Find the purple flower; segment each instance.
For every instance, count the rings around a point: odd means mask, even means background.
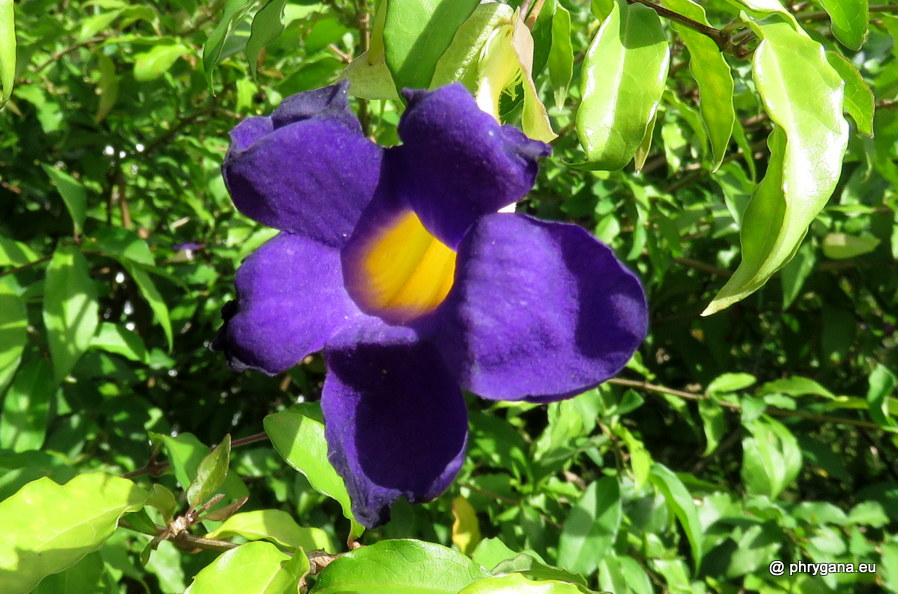
[[[488,399],[548,402],[573,396],[612,377],[624,366],[646,334],[647,314],[644,292],[635,276],[618,262],[611,250],[580,227],[496,211],[521,199],[531,188],[537,172],[536,160],[547,155],[550,148],[479,110],[470,94],[458,83],[432,91],[406,91],[408,106],[399,123],[400,146],[384,149],[368,141],[348,106],[345,83],[289,97],[268,117],[251,117],[236,126],[222,172],[235,204],[242,213],[282,232],[245,260],[236,275],[237,300],[224,309],[225,324],[214,342],[235,370],[254,369],[270,374],[285,371],[310,353],[323,349],[328,370],[322,396],[330,461],[345,480],[358,521],[371,528],[388,520],[390,505],[401,495],[413,502],[429,501],[447,488],[463,463],[468,427],[462,388]]]

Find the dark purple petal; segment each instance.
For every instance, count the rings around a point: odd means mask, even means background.
[[[401,118],[398,129],[403,145],[391,150],[389,158],[402,173],[397,189],[416,212],[426,227],[445,244],[455,248],[468,227],[478,218],[520,200],[532,188],[537,172],[537,158],[547,156],[550,149],[544,143],[530,139],[513,127],[499,125],[492,117],[479,109],[470,93],[458,83],[432,91],[405,91],[409,106]]]
[[[245,260],[236,274],[237,299],[222,311],[225,323],[212,345],[213,349],[224,351],[231,367],[239,371],[249,368],[273,374],[289,369],[307,355],[323,348],[327,340],[341,327],[354,322],[361,315],[344,289],[338,250],[302,237],[282,233],[265,244]]]
[[[440,321],[436,340],[449,366],[463,387],[486,398],[509,400],[527,398],[542,402],[574,395],[614,376],[628,361],[647,333],[647,308],[643,291],[637,278],[618,261],[611,250],[578,226],[561,223],[542,222],[522,215],[496,214],[484,217],[471,228],[459,247],[455,285],[436,315]]]
[[[298,117],[299,105],[288,105],[280,116],[276,110],[274,117],[285,123],[266,133],[266,127],[274,124],[267,118],[251,118],[241,123],[232,133],[232,144],[223,166],[224,178],[235,205],[245,215],[268,226],[287,231],[333,246],[341,246],[351,232],[362,211],[372,196],[379,180],[382,150],[341,119],[329,115],[308,117],[286,124],[289,118]]]
[[[349,107],[348,100],[349,81],[345,79],[334,85],[296,94],[283,100],[272,114],[271,118],[274,128],[279,128],[292,123],[311,118],[329,118],[338,121],[353,131],[358,133],[362,132],[360,123]]]
[[[327,346],[326,355],[328,373],[323,390],[322,403],[330,461],[344,479],[353,504],[353,512],[360,523],[370,528],[386,523],[393,502],[402,495],[414,503],[433,499],[448,487],[463,462],[467,436],[467,417],[462,394],[435,348],[428,343],[419,341],[414,332],[407,328],[382,326],[377,330],[358,334],[350,332]]]

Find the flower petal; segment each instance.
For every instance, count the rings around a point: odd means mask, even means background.
[[[339,253],[337,249],[288,233],[281,233],[266,243],[243,262],[236,275],[237,300],[228,304],[222,311],[225,322],[211,348],[225,352],[230,366],[239,371],[249,368],[273,374],[289,369],[307,355],[323,348],[326,342],[338,329],[362,315],[355,306],[343,287]]]
[[[537,172],[537,159],[548,155],[550,148],[542,142],[531,140],[514,127],[499,125],[492,117],[479,109],[473,98],[464,87],[457,83],[432,91],[405,91],[409,104],[400,121],[398,131],[404,144],[391,150],[389,158],[401,172],[398,190],[415,211],[427,229],[450,247],[456,247],[467,229],[477,218],[520,200],[532,188]]]
[[[349,332],[327,348],[326,355],[328,373],[323,390],[322,401],[330,461],[344,479],[353,504],[353,511],[359,522],[370,528],[387,522],[391,504],[402,495],[413,503],[431,500],[447,488],[463,463],[467,436],[467,416],[461,391],[444,365],[439,353],[431,344],[419,341],[411,329],[382,325],[378,330],[361,334]]]
[[[351,114],[338,103],[345,104],[345,94],[321,95],[328,88],[298,95],[285,100],[270,118],[249,118],[232,131],[232,144],[223,165],[224,178],[235,205],[245,215],[268,226],[287,231],[333,246],[341,246],[351,232],[362,211],[369,201],[379,180],[382,149],[363,136],[357,123],[348,123]]]
[[[647,334],[647,308],[643,291],[637,278],[618,261],[611,250],[578,226],[561,223],[543,222],[522,215],[496,214],[484,217],[471,228],[459,247],[455,285],[436,315],[440,319],[436,340],[449,366],[463,387],[489,399],[547,401],[570,396],[596,385],[616,374],[627,362]]]
[[[289,124],[311,118],[328,118],[338,121],[354,132],[362,133],[361,125],[356,117],[349,107],[348,98],[349,80],[343,80],[334,85],[293,95],[283,100],[271,115],[271,119],[274,128],[279,128]]]

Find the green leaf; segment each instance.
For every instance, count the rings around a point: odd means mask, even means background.
[[[41,166],[50,178],[62,198],[65,205],[72,219],[74,227],[74,235],[80,235],[83,231],[83,225],[86,218],[86,192],[81,182],[66,173],[43,163]]]
[[[162,515],[164,520],[167,522],[171,520],[177,508],[177,501],[174,494],[167,488],[157,483],[153,483],[153,488],[145,505],[156,508]]]
[[[162,328],[167,340],[169,350],[173,349],[173,334],[171,325],[169,309],[160,294],[149,274],[142,268],[132,261],[122,260],[121,263],[131,277],[135,282],[141,294],[147,302],[154,313],[157,321]]]
[[[478,0],[383,0],[387,2],[383,36],[386,62],[392,74],[397,90],[408,88],[427,88],[432,80],[437,62],[444,51],[448,48],[457,29],[472,13],[478,4]]]
[[[203,67],[209,89],[213,90],[212,72],[221,59],[225,43],[230,35],[237,26],[246,16],[254,4],[255,0],[227,0],[223,6],[221,19],[206,41],[203,51]]]
[[[432,543],[413,540],[385,540],[355,550],[341,556],[328,565],[319,575],[313,594],[363,592],[367,594],[456,594],[476,580],[488,575],[481,567],[457,551]]]
[[[869,412],[872,419],[883,428],[893,428],[897,425],[890,415],[888,400],[890,396],[895,396],[898,385],[898,377],[882,364],[878,364],[869,377],[869,385],[866,397]]]
[[[580,140],[587,154],[587,167],[610,170],[621,169],[631,160],[643,139],[656,111],[665,87],[669,58],[669,45],[657,13],[644,5],[616,3],[610,15],[603,22],[588,50],[583,66],[581,89],[583,99],[576,115],[576,125]]]
[[[297,584],[309,568],[308,561],[303,552],[299,551],[292,558],[268,542],[251,542],[224,553],[197,574],[187,591],[191,594],[220,594],[224,592],[251,592],[255,594],[294,594],[298,591]]]
[[[102,252],[120,261],[126,260],[146,266],[155,266],[155,259],[146,241],[130,230],[119,227],[101,227],[85,245]]]
[[[802,461],[801,449],[794,435],[782,424],[769,418],[762,418],[744,424],[752,436],[742,438],[743,462],[741,473],[749,491],[767,496],[774,499],[796,479],[801,469]]]
[[[844,94],[844,110],[855,122],[860,133],[869,137],[873,137],[873,121],[875,109],[875,101],[873,93],[853,63],[835,51],[827,51],[826,56],[828,61],[845,83]]]
[[[46,273],[43,316],[47,330],[49,347],[53,362],[54,373],[57,383],[65,378],[88,347],[99,324],[99,312],[96,288],[89,275],[88,263],[76,246],[65,245],[57,247]]]
[[[703,529],[698,517],[696,506],[689,492],[678,477],[666,467],[656,462],[652,467],[649,477],[650,481],[664,496],[668,505],[676,516],[683,528],[691,547],[694,564],[697,572],[703,556],[702,548]]]
[[[57,384],[54,380],[50,366],[43,357],[37,357],[21,368],[17,374],[3,401],[2,414],[0,418],[0,447],[20,452],[39,449],[43,445],[46,434],[51,399],[57,390]]]
[[[782,269],[780,277],[783,289],[782,306],[783,311],[787,310],[794,301],[800,294],[805,281],[813,270],[816,260],[816,256],[813,246],[810,242],[804,242],[798,250],[794,258]]]
[[[101,473],[78,475],[64,485],[58,485],[48,478],[43,478],[28,484],[7,500],[0,502],[0,525],[5,526],[4,538],[0,540],[0,592],[27,592],[36,586],[45,576],[65,570],[102,545],[114,532],[120,517],[125,513],[141,509],[148,494],[129,480]]]
[[[144,363],[149,359],[143,340],[139,335],[120,324],[113,324],[103,321],[98,332],[91,341],[90,347],[121,355],[133,361]]]
[[[140,53],[135,56],[134,75],[135,80],[144,82],[154,80],[168,71],[178,58],[193,51],[190,47],[181,43],[166,43],[157,45],[148,51]]]
[[[476,91],[478,70],[481,56],[484,46],[499,26],[512,24],[513,10],[509,5],[498,3],[487,3],[478,5],[468,19],[458,28],[450,45],[437,62],[430,88],[436,88],[459,80],[472,92]]]
[[[565,520],[560,537],[558,552],[558,564],[580,574],[588,575],[594,572],[599,562],[610,548],[618,532],[621,522],[622,507],[619,484],[615,477],[606,477],[590,484],[581,498],[570,512]]]
[[[203,444],[193,435],[189,433],[182,433],[176,436],[160,436],[167,451],[178,482],[183,486],[190,486],[197,475],[200,464],[209,453],[209,448]],[[220,492],[226,494],[226,500],[235,500],[248,495],[248,491],[246,487],[237,475],[229,473],[222,484]]]
[[[724,408],[717,402],[711,399],[702,399],[698,401],[699,414],[702,420],[703,431],[706,439],[706,446],[702,456],[709,456],[718,446],[726,430],[726,421]]]
[[[94,123],[98,124],[105,119],[105,118],[112,109],[117,101],[119,88],[119,81],[113,61],[103,53],[97,53],[97,58],[99,73],[99,80],[98,85],[99,95],[99,99],[96,112],[94,118]]]
[[[27,342],[27,313],[24,301],[4,279],[0,279],[0,395],[1,397],[19,366],[24,348]]]
[[[791,396],[800,396],[810,394],[824,396],[828,398],[835,398],[834,394],[814,380],[808,378],[797,376],[775,380],[764,384],[759,391],[759,395],[765,395],[775,393]]]
[[[16,65],[16,49],[17,43],[15,29],[14,6],[13,0],[0,0],[0,87],[0,109],[4,106],[11,95],[15,79]]]
[[[755,51],[753,60],[754,78],[769,116],[777,124],[768,141],[771,151],[767,173],[757,189],[745,212],[741,231],[742,259],[740,266],[702,314],[708,315],[732,305],[763,286],[770,277],[791,259],[805,235],[810,224],[826,204],[840,176],[848,135],[848,126],[842,115],[843,85],[841,78],[826,60],[822,47],[787,23],[769,20],[761,22],[749,21],[750,26],[763,40]]]
[[[556,107],[561,109],[564,104],[572,77],[574,56],[571,40],[571,18],[568,10],[558,5],[552,20],[552,40],[548,58],[549,77]]]
[[[532,552],[516,554],[509,550],[511,557],[498,563],[494,563],[491,572],[494,576],[510,573],[518,573],[532,580],[554,580],[586,586],[586,580],[579,574],[547,565],[537,558],[536,553]],[[477,558],[478,551],[475,551],[473,559],[482,564]]]
[[[856,51],[860,49],[864,42],[867,32],[869,15],[868,0],[818,0],[829,15],[832,23],[832,31],[837,40],[847,47]]]
[[[365,529],[355,521],[352,511],[350,499],[343,480],[329,462],[327,456],[327,445],[324,435],[324,424],[320,416],[320,409],[316,405],[298,404],[282,412],[269,415],[263,421],[264,429],[275,448],[289,465],[303,474],[314,489],[340,503],[344,516],[352,522],[351,539],[361,534]]]
[[[689,53],[689,68],[698,85],[700,96],[699,103],[703,120],[707,130],[712,150],[712,170],[716,170],[721,164],[726,152],[735,122],[735,113],[733,103],[733,95],[734,83],[730,68],[717,45],[712,39],[677,21],[671,21],[671,25],[686,45]],[[664,0],[665,7],[704,25],[709,25],[704,8],[691,0]]]
[[[459,594],[582,594],[582,590],[575,585],[559,581],[532,581],[519,574],[510,574],[505,576],[491,577],[478,580],[469,586],[460,591]]]
[[[822,244],[822,250],[825,256],[831,259],[848,259],[863,255],[872,252],[879,245],[880,240],[874,237],[862,237],[850,235],[842,233],[828,233],[824,238]]]
[[[193,507],[198,507],[208,500],[222,485],[227,477],[230,458],[230,450],[231,440],[230,435],[226,435],[218,446],[203,458],[198,465],[194,478],[187,490],[187,501]]]
[[[78,42],[85,42],[99,32],[106,29],[125,11],[123,7],[90,16],[82,20],[79,32],[76,38]]]
[[[215,530],[208,534],[208,538],[226,538],[237,535],[241,536],[249,540],[267,540],[287,548],[300,548],[306,551],[323,550],[332,553],[336,551],[330,538],[326,532],[318,528],[300,527],[290,514],[281,510],[267,509],[234,514]]]
[[[718,394],[738,391],[746,388],[756,383],[756,379],[753,375],[745,373],[725,373],[712,381],[707,387],[707,391],[712,394]]]
[[[245,54],[252,76],[255,80],[257,69],[258,56],[264,48],[276,41],[283,31],[285,26],[283,21],[284,11],[286,0],[268,0],[259,10],[253,18],[250,36],[246,45]]]
[[[37,260],[40,258],[28,245],[0,235],[0,266],[13,266],[18,267]]]

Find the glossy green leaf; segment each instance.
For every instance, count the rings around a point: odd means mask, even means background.
[[[435,88],[457,81],[462,82],[471,92],[476,91],[479,63],[484,46],[499,26],[511,24],[513,10],[508,4],[494,3],[478,4],[470,17],[457,30],[450,45],[437,62],[430,87]]]
[[[869,384],[866,399],[871,418],[883,428],[895,428],[896,422],[890,417],[889,402],[889,397],[898,398],[898,378],[895,374],[882,364],[878,364],[868,378]]]
[[[582,590],[575,585],[559,581],[538,581],[530,580],[519,574],[510,574],[502,576],[491,577],[478,580],[469,586],[460,591],[459,594],[582,594]]]
[[[42,164],[42,167],[56,187],[73,221],[75,235],[80,235],[83,230],[83,226],[86,216],[86,192],[82,184],[77,180],[68,174],[46,164]]]
[[[548,58],[549,75],[556,107],[560,109],[564,104],[573,73],[574,54],[571,39],[571,19],[569,11],[565,7],[558,5],[552,20],[552,41]]]
[[[822,251],[827,258],[834,259],[848,259],[860,256],[874,251],[881,241],[874,237],[863,237],[850,235],[843,233],[828,233],[824,238],[822,244]]]
[[[27,342],[27,314],[24,301],[4,279],[0,279],[0,398],[9,384],[19,365],[24,348]]]
[[[874,95],[853,63],[841,55],[833,51],[827,51],[826,56],[829,63],[837,72],[845,83],[844,94],[844,110],[855,122],[859,132],[867,136],[873,136],[873,121],[875,109]]]
[[[253,18],[250,35],[245,48],[245,54],[250,70],[251,75],[255,79],[256,75],[258,58],[262,50],[276,40],[284,30],[284,10],[287,0],[268,0],[259,10]]]
[[[565,520],[559,540],[558,561],[560,565],[578,573],[589,575],[597,568],[599,562],[612,545],[621,523],[622,506],[618,481],[615,477],[605,477],[590,484]]]
[[[99,80],[98,84],[99,98],[94,118],[94,123],[98,123],[102,122],[114,106],[118,98],[119,82],[114,63],[109,57],[102,53],[97,53],[97,61],[99,73]]]
[[[265,542],[251,542],[224,553],[197,574],[187,591],[191,594],[220,594],[224,592],[244,592],[256,594],[294,594],[298,591],[297,584],[304,574],[308,572],[309,564],[303,552],[299,550],[293,558],[282,552],[272,544]]]
[[[742,477],[750,492],[765,495],[773,499],[777,498],[797,477],[801,469],[802,460],[801,451],[796,439],[786,427],[777,421],[763,417],[745,425],[751,434],[742,439],[743,453]]]
[[[237,535],[241,536],[249,540],[267,540],[287,548],[301,548],[306,551],[323,550],[332,553],[336,551],[330,538],[326,532],[318,528],[302,527],[298,525],[291,515],[281,510],[267,509],[235,514],[229,518],[219,527],[214,531],[208,534],[208,538],[226,538]]]
[[[856,51],[860,49],[863,44],[867,34],[869,13],[868,0],[818,0],[829,15],[832,23],[832,31],[838,41],[847,47]]]
[[[133,361],[142,362],[147,362],[147,352],[143,340],[139,335],[120,324],[113,324],[104,321],[91,341],[90,347],[121,355]]]
[[[456,594],[476,580],[489,576],[482,568],[459,552],[437,544],[413,540],[385,540],[347,553],[330,563],[319,575],[313,594],[363,592],[367,594]]]
[[[288,464],[306,476],[313,488],[340,503],[344,516],[352,522],[351,534],[357,536],[365,530],[356,523],[352,512],[350,499],[343,480],[329,462],[327,456],[327,445],[324,435],[324,425],[320,415],[320,410],[316,405],[298,404],[285,411],[266,416],[264,420],[264,428],[275,448]]]
[[[671,25],[683,41],[689,52],[689,68],[698,85],[700,96],[699,103],[702,117],[708,133],[712,151],[712,169],[716,170],[721,164],[727,149],[735,121],[735,113],[733,105],[733,95],[734,83],[729,66],[716,44],[712,39],[677,21],[671,21]],[[665,7],[702,24],[709,25],[704,8],[691,0],[664,0]]]
[[[56,249],[47,271],[46,277],[43,310],[43,317],[47,330],[49,348],[53,362],[54,376],[58,382],[67,376],[83,353],[87,350],[99,323],[99,311],[96,288],[89,275],[88,263],[77,247],[63,244]]]
[[[703,531],[698,515],[696,506],[689,492],[678,477],[666,467],[656,462],[651,469],[649,477],[650,482],[663,494],[669,507],[673,511],[683,528],[691,548],[694,564],[697,570],[703,557]]]
[[[656,11],[640,4],[616,3],[610,15],[603,22],[588,50],[583,66],[581,88],[583,98],[576,115],[576,125],[580,141],[587,154],[588,168],[610,170],[621,169],[631,160],[645,136],[662,96],[668,71],[669,45]]]
[[[228,474],[231,440],[230,435],[226,435],[220,444],[200,461],[197,467],[196,473],[187,490],[187,499],[189,504],[194,507],[198,507],[212,497],[223,484]]]
[[[179,58],[193,51],[190,47],[180,43],[158,44],[148,51],[140,53],[135,56],[134,71],[134,79],[142,82],[154,80],[166,73]]]
[[[0,0],[0,88],[0,109],[4,106],[11,95],[15,79],[16,65],[16,49],[17,45],[15,27],[14,5],[13,0]]]
[[[114,532],[119,518],[125,513],[141,509],[148,494],[129,480],[102,473],[81,474],[64,485],[60,485],[47,478],[31,482],[5,501],[0,502],[0,525],[5,527],[4,539],[0,539],[0,592],[27,592],[36,586],[45,576],[65,570],[102,545]]]
[[[472,13],[478,4],[478,0],[383,0],[387,2],[383,35],[386,62],[392,74],[397,90],[408,88],[427,88],[432,80],[437,62],[442,54],[449,46],[457,29]]]
[[[211,450],[190,433],[182,433],[176,436],[160,436],[163,442],[178,481],[184,487],[189,487],[197,476],[200,464]],[[234,500],[248,495],[247,488],[236,474],[228,473],[219,491],[226,495],[225,501]],[[218,509],[222,504],[211,509]]]
[[[767,173],[757,189],[744,214],[741,233],[742,259],[740,266],[702,314],[707,315],[723,309],[744,298],[764,285],[768,279],[791,259],[806,234],[808,227],[827,202],[840,176],[848,135],[847,123],[842,115],[843,81],[827,61],[821,46],[783,21],[749,22],[762,41],[753,57],[753,74],[767,111],[776,126],[768,141],[771,152]]]
[[[39,449],[45,441],[51,399],[57,391],[57,384],[54,380],[50,366],[44,358],[39,357],[30,361],[19,370],[8,390],[2,404],[2,417],[0,417],[0,447],[18,452]]]
[[[246,16],[254,4],[255,0],[226,0],[221,11],[221,18],[204,45],[202,61],[205,75],[209,89],[212,90],[212,74],[214,69],[220,62],[226,41],[236,27]]]

